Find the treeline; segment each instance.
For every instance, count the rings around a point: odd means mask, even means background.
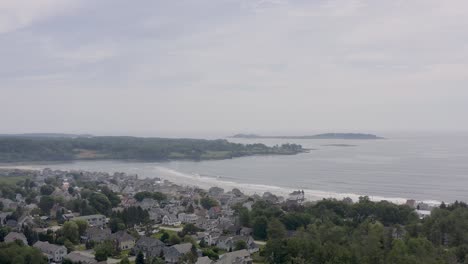
[[[194,160],[207,159],[221,159],[260,154],[295,154],[304,150],[300,145],[290,144],[274,147],[269,147],[263,144],[243,144],[231,143],[226,140],[178,139],[156,138],[121,137],[89,137],[67,138],[48,138],[0,137],[0,162],[43,161],[64,161],[78,159],[124,159],[147,160],[190,159]]]
[[[266,247],[260,252],[261,260],[270,263],[285,263],[298,264],[302,263],[345,264],[384,264],[388,263],[397,264],[424,263],[468,263],[468,209],[466,204],[458,202],[450,206],[443,206],[432,211],[432,215],[424,219],[419,219],[412,209],[404,205],[396,205],[385,201],[376,203],[364,197],[358,202],[353,204],[335,200],[324,200],[317,203],[303,206],[280,206],[261,201],[254,203],[251,212],[241,206],[235,206],[241,225],[253,227],[253,234],[256,239],[267,239]]]

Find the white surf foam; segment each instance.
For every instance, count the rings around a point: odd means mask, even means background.
[[[265,192],[270,192],[276,195],[287,197],[292,192],[298,190],[297,188],[292,188],[269,185],[259,184],[240,183],[232,181],[224,180],[219,178],[203,176],[195,173],[191,174],[184,173],[176,170],[160,166],[155,166],[154,168],[163,178],[180,185],[196,186],[201,188],[220,187],[229,190],[236,188],[249,195],[256,194],[261,195]],[[357,202],[362,195],[353,193],[342,193],[323,191],[318,190],[304,189],[305,198],[310,201],[320,200],[324,198],[329,198],[342,199],[348,197]],[[386,200],[398,204],[402,204],[406,202],[407,198],[395,198],[379,196],[369,196],[370,200],[375,201],[379,201]]]

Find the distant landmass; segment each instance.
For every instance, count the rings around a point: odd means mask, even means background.
[[[384,139],[384,138],[372,134],[354,133],[326,133],[322,134],[311,135],[301,136],[265,136],[253,134],[236,134],[230,138],[237,138],[258,139],[266,138],[279,139],[344,139],[365,140],[369,140]]]
[[[89,135],[51,134],[22,134],[20,135],[0,135],[0,163],[15,162],[46,161],[98,160],[108,159],[125,160],[159,161],[170,160],[196,160],[227,159],[237,157],[257,155],[291,155],[308,151],[298,144],[284,144],[270,147],[263,144],[243,144],[233,143],[223,140],[183,139],[159,138],[124,137],[96,137]]]
[[[87,134],[76,134],[56,133],[26,133],[22,134],[0,134],[0,137],[7,137],[26,138],[72,138],[89,137],[93,137],[93,135]]]

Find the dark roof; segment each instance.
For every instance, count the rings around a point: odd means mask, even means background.
[[[159,247],[163,247],[166,245],[158,239],[150,237],[143,236],[145,237],[141,237],[136,243],[136,246],[154,247],[161,246]]]
[[[118,242],[120,242],[134,240],[136,239],[125,231],[119,231],[111,235],[111,238],[117,241]]]

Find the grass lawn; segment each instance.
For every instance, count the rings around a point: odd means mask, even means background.
[[[219,159],[230,158],[232,153],[229,151],[207,151],[207,152],[202,154],[201,157],[203,159]]]
[[[17,182],[30,178],[29,176],[0,176],[0,184],[11,185],[15,185]]]
[[[85,251],[86,249],[86,248],[85,244],[78,244],[80,245],[76,245],[75,248],[76,251]]]
[[[167,233],[169,235],[177,235],[177,232],[176,231],[168,230],[162,230],[157,233],[150,236],[157,239],[160,239],[163,234],[163,231]]]
[[[253,254],[252,254],[251,258],[252,256],[253,263],[265,263],[265,258],[261,256],[260,256],[259,252],[257,252]]]

